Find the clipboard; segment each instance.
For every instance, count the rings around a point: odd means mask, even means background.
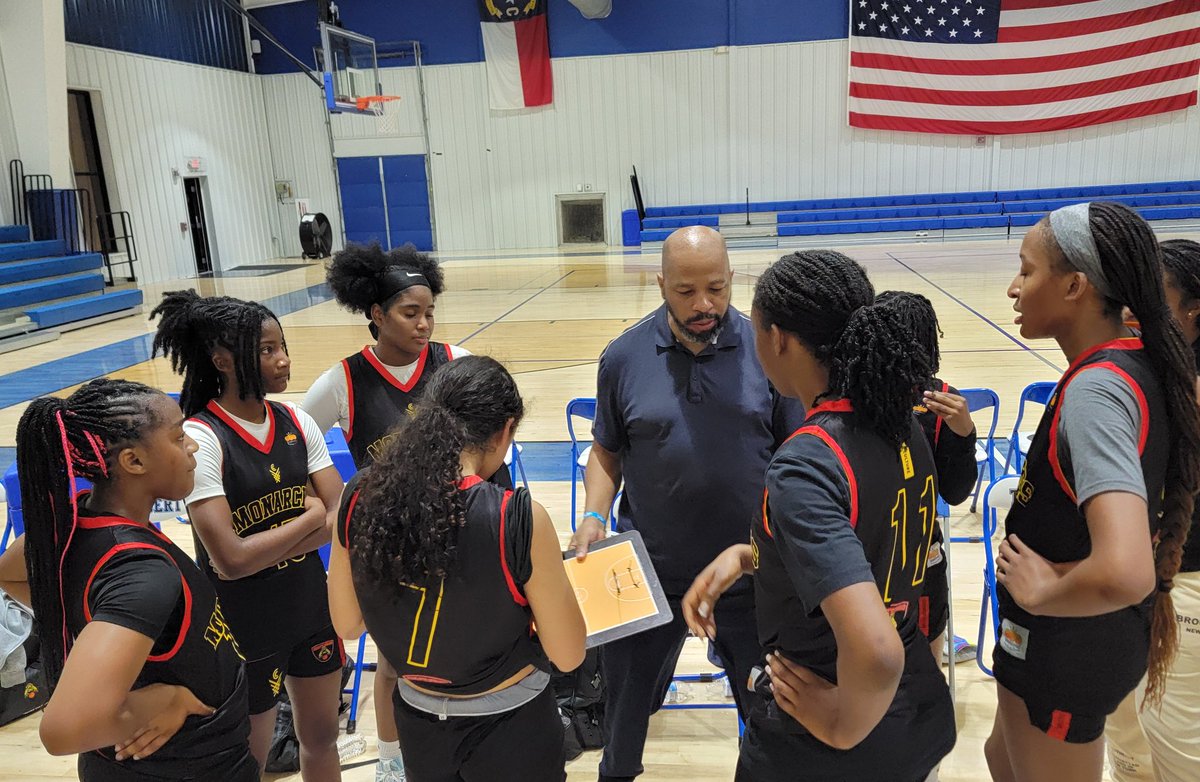
[[[639,531],[630,531],[609,537],[589,546],[587,556],[583,561],[577,560],[573,551],[564,552],[564,563],[568,579],[574,588],[587,627],[586,648],[591,648],[668,623],[672,620],[672,613]]]

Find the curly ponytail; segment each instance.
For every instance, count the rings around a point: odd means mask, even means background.
[[[524,415],[524,405],[512,376],[496,360],[482,356],[465,356],[439,369],[429,384],[414,416],[387,444],[379,459],[366,470],[355,516],[358,532],[352,554],[352,566],[382,588],[399,592],[402,583],[419,583],[427,578],[444,576],[454,561],[459,529],[466,523],[465,504],[459,485],[462,479],[461,454],[465,450],[482,448],[512,420],[517,425]]]
[[[868,427],[892,444],[899,445],[910,431],[912,408],[931,373],[929,360],[900,315],[886,304],[874,305],[875,292],[862,266],[843,254],[825,249],[795,253],[782,258],[763,273],[756,286],[753,307],[763,327],[775,326],[798,337],[830,371],[830,387],[825,394],[848,398]]]

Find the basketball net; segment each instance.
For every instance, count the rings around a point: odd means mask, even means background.
[[[398,134],[400,130],[400,118],[399,111],[401,96],[381,95],[365,96],[356,99],[357,108],[361,111],[370,111],[378,117],[377,129],[381,134],[390,135]]]

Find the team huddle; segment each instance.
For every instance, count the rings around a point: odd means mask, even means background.
[[[560,782],[566,778],[563,724],[550,679],[583,663],[586,630],[553,521],[505,466],[526,408],[512,375],[497,361],[431,339],[444,274],[436,261],[412,249],[349,246],[330,262],[327,279],[340,305],[365,316],[373,343],[322,373],[299,405],[267,399],[288,389],[292,359],[280,320],[260,303],[171,291],[154,310],[155,348],[183,378],[178,400],[141,383],[99,378],[68,396],[34,399],[18,423],[17,456],[27,532],[0,556],[0,587],[35,610],[51,698],[41,718],[40,737],[51,754],[77,754],[81,780],[259,780],[285,693],[291,705],[304,780],[341,779],[337,745],[344,640],[370,633],[380,653],[374,688],[379,782]],[[731,306],[732,271],[722,237],[710,228],[680,228],[663,245],[662,306],[613,341],[601,356],[583,512],[568,547],[580,559],[615,526],[640,532],[673,614],[671,622],[601,646],[598,661],[607,686],[600,782],[638,778],[650,719],[663,702],[688,633],[701,637],[728,676],[744,728],[734,777],[739,781],[918,782],[932,778],[957,739],[954,707],[941,666],[950,604],[938,499],[960,504],[977,487],[976,430],[963,395],[940,376],[939,327],[931,302],[915,292],[877,292],[863,267],[826,249],[786,254],[757,278],[749,317]],[[1200,480],[1200,420],[1194,352],[1200,344],[1200,243],[1158,240],[1129,208],[1099,201],[1056,210],[1026,235],[1009,295],[1024,339],[1056,339],[1068,363],[1029,446],[996,559],[1000,630],[993,663],[999,697],[985,762],[997,782],[1101,780],[1107,744],[1118,779],[1200,779],[1200,634],[1180,635],[1176,617],[1200,613],[1200,534],[1191,525]],[[195,544],[194,560],[149,522],[159,499],[186,501]],[[332,462],[324,435],[340,424],[358,472],[346,485]]]

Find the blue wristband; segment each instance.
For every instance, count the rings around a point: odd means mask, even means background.
[[[601,514],[592,511],[588,511],[583,514],[583,519],[590,518],[594,518],[598,520],[603,526],[607,526],[607,521]]]

